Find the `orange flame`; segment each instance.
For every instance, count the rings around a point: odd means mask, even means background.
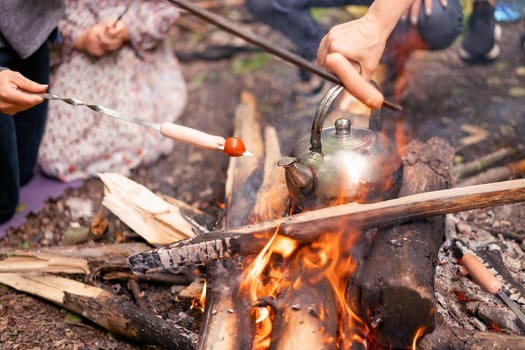
[[[190,309],[194,309],[194,308],[199,310],[202,312],[204,312],[204,307],[206,299],[206,295],[207,287],[206,281],[205,280],[199,299],[193,299],[191,305]]]
[[[414,336],[411,348],[411,350],[416,350],[417,348],[417,341],[423,336],[426,329],[426,327],[420,327],[416,332],[416,333]]]

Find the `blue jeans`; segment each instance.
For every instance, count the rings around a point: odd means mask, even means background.
[[[14,213],[19,200],[19,188],[31,180],[37,160],[39,148],[44,131],[47,114],[47,101],[13,116],[0,113],[0,223],[7,221]],[[16,53],[8,47],[0,48],[0,66],[19,72],[29,79],[44,84],[49,84],[49,55],[47,43],[44,43],[34,54],[25,59],[20,59]]]
[[[299,55],[309,60],[315,59],[320,40],[328,31],[312,17],[310,11],[311,7],[338,7],[350,5],[369,5],[374,1],[368,0],[246,0],[246,4],[255,20],[262,22],[284,34],[296,47]],[[459,0],[450,0],[446,9],[442,9],[438,0],[433,0],[433,14],[429,17],[425,16],[423,5],[421,9],[417,29],[422,40],[425,44],[427,49],[434,50],[445,48],[453,42],[462,30],[462,10]],[[408,29],[406,22],[400,22],[390,38],[395,38],[396,43],[407,43],[405,36]]]

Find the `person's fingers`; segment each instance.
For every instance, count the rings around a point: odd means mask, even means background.
[[[43,102],[43,98],[35,94],[45,92],[47,85],[39,84],[28,79],[19,73],[8,70],[0,72],[0,111],[7,114],[14,114],[21,111]]]
[[[419,11],[420,11],[421,3],[422,0],[415,0],[412,4],[410,10],[410,23],[415,26],[416,24],[417,26]]]
[[[11,78],[13,83],[21,90],[33,93],[42,93],[46,91],[48,86],[48,85],[35,82],[29,79],[28,79],[21,74],[16,72]]]
[[[343,55],[336,53],[332,53],[325,58],[325,67],[339,77],[345,88],[348,92],[371,108],[378,109],[382,106],[384,99],[383,95],[368,81],[370,81],[372,72],[365,71],[361,66],[361,73],[356,69],[355,64],[348,60]]]
[[[325,66],[326,57],[328,52],[328,41],[327,36],[323,37],[318,48],[317,53],[317,61],[318,65],[323,66]]]
[[[424,0],[425,14],[427,16],[431,16],[432,14],[433,0]]]

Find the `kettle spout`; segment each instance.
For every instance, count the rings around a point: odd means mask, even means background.
[[[296,197],[300,193],[303,195],[308,195],[313,192],[314,186],[314,175],[312,169],[308,166],[298,162],[298,159],[294,157],[283,157],[278,161],[278,165],[285,169],[286,176],[286,180],[288,188],[292,197]]]

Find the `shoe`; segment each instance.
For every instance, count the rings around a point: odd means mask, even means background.
[[[508,4],[496,4],[494,15],[496,22],[514,22],[519,20],[522,16],[521,12],[524,10],[518,9],[518,5]]]
[[[497,42],[501,36],[501,27],[495,23],[494,14],[494,8],[488,1],[478,0],[473,3],[473,10],[469,19],[469,29],[459,49],[459,56],[465,61],[471,63],[480,63],[491,62],[497,59],[500,55],[500,48]]]

